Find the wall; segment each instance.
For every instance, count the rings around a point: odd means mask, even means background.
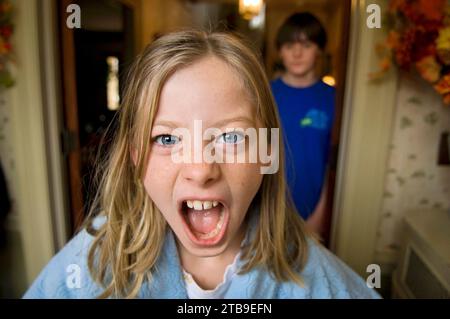
[[[6,235],[6,244],[0,247],[0,298],[13,298],[20,297],[27,285],[24,274],[25,272],[24,268],[22,243],[19,222],[19,215],[17,211],[16,200],[16,187],[15,182],[17,174],[16,169],[16,164],[13,156],[14,152],[13,134],[13,129],[11,125],[11,108],[15,106],[11,103],[10,90],[4,90],[0,92],[0,157],[2,168],[6,178],[9,195],[13,205],[7,219],[5,227]]]
[[[52,224],[48,165],[49,159],[46,153],[46,131],[44,119],[44,108],[42,96],[41,67],[39,59],[38,8],[38,0],[15,0],[11,2],[15,9],[14,21],[15,27],[12,44],[16,55],[16,61],[14,71],[16,82],[14,87],[1,94],[5,102],[0,109],[0,118],[2,122],[0,148],[2,159],[14,203],[13,212],[10,217],[9,229],[12,239],[8,248],[12,254],[8,261],[11,272],[2,272],[10,282],[8,294],[12,297],[22,294],[27,285],[34,279],[55,252]],[[19,260],[23,255],[23,261]]]
[[[176,30],[181,27],[186,27],[193,26],[191,14],[186,3],[180,0],[142,0],[142,12],[141,16],[142,20],[142,38],[141,42],[143,47],[152,42],[155,38],[155,36],[172,31]]]
[[[441,98],[430,85],[417,76],[403,73],[400,78],[397,95],[396,110],[393,132],[389,146],[390,150],[383,199],[380,222],[377,234],[377,253],[388,257],[391,262],[395,262],[402,234],[401,229],[401,220],[410,210],[428,208],[450,209],[450,166],[437,166],[439,140],[441,132],[450,130],[450,107],[443,105]]]
[[[15,194],[14,192],[15,188],[14,183],[16,175],[15,161],[13,156],[14,152],[13,135],[13,129],[11,126],[11,109],[14,105],[11,105],[10,90],[2,90],[0,93],[0,159],[7,183],[10,197],[14,205]],[[17,212],[14,206],[8,217],[8,228],[17,228]]]
[[[368,74],[377,68],[379,59],[374,49],[374,44],[385,38],[385,29],[369,29],[366,24],[366,9],[368,2],[361,0],[352,0],[351,27],[349,52],[341,134],[333,212],[333,217],[331,247],[334,252],[361,275],[367,275],[366,270],[368,265],[374,262],[375,256],[377,226],[380,218],[380,210],[383,199],[386,167],[389,154],[388,146],[394,121],[396,101],[397,77],[394,71],[389,74],[384,81],[377,83],[369,81]],[[386,10],[387,0],[379,0],[369,2],[379,4],[382,10]]]

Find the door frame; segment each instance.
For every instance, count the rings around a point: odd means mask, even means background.
[[[323,222],[324,231],[323,238],[324,244],[328,247],[330,247],[331,238],[335,189],[337,184],[336,181],[339,150],[341,142],[342,120],[344,107],[346,107],[344,99],[347,86],[346,82],[348,69],[347,67],[349,59],[349,49],[350,39],[349,34],[350,30],[351,10],[351,0],[342,1],[342,5],[341,37],[340,42],[342,47],[339,51],[337,61],[342,61],[336,66],[337,72],[336,85],[336,91],[334,117],[334,121],[331,134],[330,147],[329,163],[328,167],[327,182],[328,189],[325,204],[325,216]]]
[[[14,203],[19,217],[19,224],[25,267],[25,281],[29,284],[33,281],[61,245],[66,242],[65,223],[64,191],[58,139],[58,123],[56,109],[57,101],[55,88],[57,79],[52,68],[55,63],[51,59],[54,55],[51,39],[52,35],[52,19],[45,20],[51,12],[52,0],[16,0],[13,4],[15,8],[16,30],[14,40],[19,63],[15,69],[16,84],[9,92],[11,99],[11,123],[14,141],[13,154],[16,172],[14,193],[16,194]],[[44,36],[43,32],[51,32]]]
[[[366,8],[369,3],[365,0],[352,0],[351,13],[350,41],[341,135],[340,139],[341,143],[338,160],[337,180],[335,190],[332,229],[330,248],[342,259],[361,275],[366,275],[367,266],[374,262],[378,227],[379,223],[389,151],[388,145],[391,139],[396,106],[397,72],[393,69],[381,82],[370,82],[368,77],[369,73],[377,69],[379,59],[375,51],[375,45],[385,37],[386,28],[370,29],[366,26],[367,13]],[[379,4],[383,13],[388,7],[388,0],[373,0],[369,2]]]
[[[63,144],[63,151],[65,154],[67,164],[67,171],[69,190],[70,213],[72,230],[77,229],[82,223],[84,212],[82,190],[81,165],[81,159],[79,141],[79,132],[78,109],[76,80],[75,49],[73,29],[66,27],[66,17],[67,15],[66,8],[74,1],[70,0],[62,0],[57,2],[57,18],[59,22],[60,46],[61,65],[65,66],[61,70],[60,77],[61,75],[64,120],[64,128],[62,132]]]
[[[65,244],[69,238],[70,229],[69,206],[69,202],[67,188],[67,176],[65,164],[65,159],[62,150],[61,132],[63,128],[62,99],[60,71],[59,63],[55,63],[55,61],[60,61],[58,37],[57,18],[57,7],[54,0],[40,0],[38,8],[39,40],[40,59],[42,68],[41,72],[42,96],[45,109],[44,119],[45,123],[49,176],[49,185],[52,196],[51,198],[54,238],[56,251],[61,249]]]

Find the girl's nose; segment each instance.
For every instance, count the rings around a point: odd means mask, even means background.
[[[192,183],[194,183],[200,186],[208,185],[215,181],[219,178],[220,174],[220,169],[219,164],[215,163],[209,163],[203,162],[200,163],[183,164],[182,173],[182,177]]]

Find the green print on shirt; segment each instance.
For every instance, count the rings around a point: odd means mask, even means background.
[[[302,125],[300,126],[306,127],[304,126],[308,126],[312,124],[312,120],[311,119],[306,117],[307,118],[304,118],[302,119],[300,124]]]
[[[300,126],[303,127],[313,127],[317,129],[325,130],[327,128],[328,122],[328,117],[326,113],[320,110],[314,109],[310,109],[304,118],[300,120]]]

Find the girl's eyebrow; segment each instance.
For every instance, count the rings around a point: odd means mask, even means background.
[[[153,126],[164,126],[172,128],[176,128],[181,127],[180,125],[175,122],[166,120],[159,120],[155,122]]]
[[[235,122],[246,122],[249,124],[253,125],[254,123],[255,122],[251,119],[245,116],[240,116],[236,117],[227,119],[221,120],[217,122],[213,125],[212,126],[217,128],[226,126],[227,124]]]
[[[219,128],[225,126],[229,123],[238,122],[246,122],[249,124],[254,125],[254,121],[248,117],[244,116],[239,116],[231,118],[222,120],[221,120],[210,126],[213,127]],[[165,120],[159,120],[154,123],[154,126],[164,126],[172,128],[179,128],[183,126],[179,123],[173,121]]]

